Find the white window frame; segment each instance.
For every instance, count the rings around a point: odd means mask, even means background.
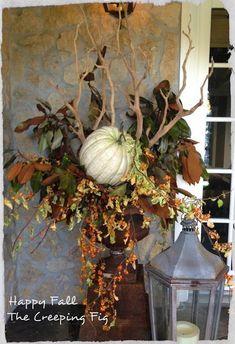
[[[224,7],[222,2],[218,0],[208,0],[197,6],[191,3],[182,3],[182,17],[181,21],[182,29],[186,31],[190,17],[191,15],[191,35],[193,42],[194,48],[189,59],[187,69],[187,86],[181,98],[185,108],[190,108],[193,104],[197,102],[200,97],[199,90],[211,64],[209,62],[210,31],[211,25],[211,9]],[[200,142],[197,146],[197,150],[204,156],[205,150],[205,134],[207,122],[231,122],[231,169],[216,168],[206,170],[210,173],[231,174],[230,206],[229,211],[229,218],[225,219],[217,218],[213,218],[214,223],[228,223],[228,242],[233,242],[233,232],[235,225],[235,136],[235,116],[234,107],[231,105],[231,117],[205,117],[208,112],[207,101],[208,85],[204,86],[204,103],[195,113],[187,118],[187,121],[191,127],[193,139]],[[203,183],[202,179],[198,185],[188,187],[181,179],[181,187],[186,188],[200,198],[203,196]],[[183,34],[181,36],[180,65],[182,65],[188,45],[187,40]],[[215,63],[214,68],[229,68],[229,63]],[[231,255],[226,259],[231,272],[231,262],[232,260]],[[180,86],[182,83],[182,69],[180,69]],[[180,230],[179,226],[176,226],[176,237]]]

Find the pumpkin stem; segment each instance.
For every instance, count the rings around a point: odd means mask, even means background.
[[[121,125],[121,133],[118,140],[117,139],[117,143],[121,144],[123,141],[127,141],[126,140],[124,133],[123,122]]]

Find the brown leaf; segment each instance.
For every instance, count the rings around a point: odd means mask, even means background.
[[[58,221],[62,220],[62,216],[64,213],[64,209],[63,207],[56,204],[51,204],[52,210],[52,218],[56,220],[57,221]]]
[[[186,144],[182,145],[181,150],[185,152],[186,154],[183,153],[181,157],[182,167],[182,171],[183,179],[189,183],[189,184],[193,184],[198,183],[203,172],[203,171],[200,158],[200,154],[197,152],[193,142],[186,142],[184,143]]]
[[[181,158],[182,168],[182,174],[183,178],[188,184],[192,184],[192,181],[190,176],[188,172],[187,157],[184,155],[183,154]]]
[[[75,164],[71,163],[67,168],[69,172],[75,176],[80,177],[85,177],[85,173],[76,166]]]
[[[46,109],[40,104],[36,104],[36,106],[39,111],[44,113],[45,115],[46,113]]]
[[[43,180],[41,184],[44,186],[47,186],[53,183],[59,179],[59,174],[55,173],[54,174],[50,176]]]
[[[139,197],[139,204],[144,211],[144,212],[152,214],[155,214],[154,208],[152,204],[151,204],[147,198],[143,197]]]
[[[45,163],[35,162],[34,165],[35,169],[40,171],[45,172],[50,171],[52,168],[51,164],[47,163]]]
[[[44,121],[46,117],[47,116],[37,116],[26,120],[22,122],[15,128],[15,132],[19,133],[23,132],[29,128],[30,126],[34,125],[38,125]]]
[[[168,217],[169,219],[169,214],[168,205],[164,205],[162,208],[159,204],[152,205],[147,198],[142,198],[144,197],[140,198],[139,199],[139,203],[142,209],[147,213],[158,215],[159,217],[167,219]]]
[[[197,141],[193,140],[190,138],[184,138],[180,141],[184,142],[182,143],[187,145],[187,143],[192,143],[194,145],[200,143]]]
[[[18,176],[20,172],[24,165],[24,163],[17,163],[13,165],[12,165],[10,169],[8,171],[6,175],[6,177],[8,181],[12,181],[14,178]]]
[[[168,80],[164,80],[162,81],[154,88],[154,92],[156,92],[160,90],[161,89],[163,89],[169,91],[170,89],[170,84]]]
[[[169,212],[168,205],[164,205],[163,207],[158,204],[157,204],[153,206],[154,210],[154,214],[155,214],[164,219],[168,219],[169,217]]]
[[[200,154],[196,151],[195,147],[191,144],[188,149],[187,166],[188,173],[191,179],[193,184],[198,183],[203,172],[200,159]]]
[[[90,72],[89,72],[84,79],[84,81],[91,82],[89,81],[94,81],[95,79],[94,73]]]
[[[17,178],[19,183],[21,184],[25,184],[26,183],[31,179],[33,174],[35,170],[34,164],[33,163],[29,163],[31,164],[28,164],[24,166],[23,167],[20,172]]]
[[[193,197],[192,193],[191,193],[186,190],[181,188],[175,187],[174,190],[178,193],[180,193],[184,195],[189,197]]]

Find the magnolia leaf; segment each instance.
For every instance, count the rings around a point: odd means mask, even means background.
[[[51,146],[52,142],[52,141],[54,134],[52,130],[48,130],[45,135],[47,140],[48,146]]]
[[[217,202],[218,209],[219,208],[221,208],[222,207],[224,203],[222,199],[218,199]]]
[[[45,134],[42,134],[40,138],[38,148],[40,152],[41,152],[45,151],[48,147],[47,136],[46,138]]]
[[[51,105],[46,101],[43,100],[39,98],[35,99],[42,105],[43,105],[43,107],[47,108],[50,112],[52,109]]]
[[[30,126],[34,125],[38,125],[44,121],[45,120],[45,116],[37,116],[26,120],[22,122],[15,128],[15,132],[19,133],[23,132],[29,128]]]
[[[63,139],[63,135],[61,129],[57,129],[54,133],[53,140],[52,142],[51,149],[54,150],[60,147],[61,145],[61,143]]]
[[[41,189],[42,173],[41,171],[35,171],[32,177],[30,182],[31,186],[32,189],[34,193],[36,193]]]
[[[55,173],[53,174],[42,181],[41,183],[43,186],[47,186],[52,184],[58,180],[59,178],[59,174]]]
[[[66,120],[74,127],[74,126],[76,123],[75,119],[68,116],[67,118],[66,116]]]
[[[17,177],[18,182],[21,184],[25,184],[29,181],[30,181],[35,170],[34,164],[33,163],[29,163],[29,164],[24,165]]]
[[[24,166],[24,164],[20,162],[19,162],[15,164],[11,166],[11,167],[7,172],[6,177],[8,181],[11,181],[15,179],[19,174]]]
[[[169,131],[168,134],[175,140],[177,140],[179,138],[187,138],[191,136],[191,130],[189,126],[185,120],[184,119],[180,119]]]
[[[11,188],[13,192],[17,193],[23,185],[18,182],[14,180],[12,181],[11,182]]]
[[[47,113],[45,108],[40,104],[36,104],[36,106],[38,110],[38,111],[43,112],[46,116]]]
[[[60,180],[59,189],[61,189],[65,191],[69,194],[74,194],[76,190],[77,185],[76,180],[76,178],[72,175],[68,173],[65,173],[60,175]]]
[[[43,128],[47,125],[48,125],[48,120],[46,119],[41,123],[39,124],[38,129],[42,129]]]
[[[168,146],[168,138],[165,136],[164,135],[161,139],[159,149],[158,147],[158,151],[162,154],[165,154],[167,152]]]

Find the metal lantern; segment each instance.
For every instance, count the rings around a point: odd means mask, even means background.
[[[120,15],[122,19],[126,16],[130,15],[134,10],[136,5],[136,3],[130,2],[112,2],[110,3],[105,3],[103,4],[105,11],[106,12],[107,12],[111,15],[117,17],[115,18],[119,18],[119,14]]]
[[[228,271],[228,267],[223,262],[220,257],[206,250],[200,242],[195,231],[197,223],[193,220],[182,220],[183,229],[175,243],[171,247],[154,257],[146,267],[149,279],[149,298],[152,340],[176,340],[176,334],[177,324],[184,322],[190,322],[200,328],[200,339],[204,340],[216,339],[222,303],[224,286],[224,274]]]

